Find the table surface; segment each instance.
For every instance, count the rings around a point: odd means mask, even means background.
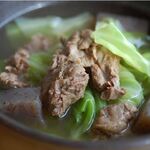
[[[39,140],[34,139],[28,136],[23,135],[17,132],[10,128],[5,126],[2,124],[0,124],[0,150],[10,150],[8,149],[15,150],[42,150],[40,149],[47,150],[56,150],[60,149],[60,146],[59,145],[55,145],[50,143],[43,142]],[[61,146],[61,150],[70,150],[66,148],[62,146]],[[73,149],[72,147],[71,150]]]

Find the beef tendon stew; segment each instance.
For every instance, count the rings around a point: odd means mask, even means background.
[[[11,47],[14,53],[8,58],[0,60],[0,110],[5,113],[13,117],[19,121],[23,121],[26,125],[31,126],[48,133],[50,135],[79,140],[80,139],[102,140],[120,137],[121,136],[128,136],[128,134],[150,133],[150,104],[149,100],[150,90],[150,38],[148,34],[148,21],[136,18],[124,16],[108,14],[100,14],[93,16],[88,13],[84,13],[70,18],[63,18],[55,16],[51,16],[38,18],[31,18],[21,17],[10,23],[5,28]]]

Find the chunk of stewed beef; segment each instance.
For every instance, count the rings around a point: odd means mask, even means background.
[[[119,72],[120,58],[110,52],[99,45],[96,45],[92,39],[91,36],[92,31],[87,29],[80,32],[78,32],[74,33],[68,40],[68,41],[63,42],[64,48],[64,52],[71,60],[76,61],[80,63],[86,68],[89,67],[91,70],[91,76],[93,84],[93,85],[101,94],[101,98],[104,99],[108,100],[117,99],[123,95],[125,94],[125,92],[120,86],[119,76]]]
[[[117,99],[125,94],[125,90],[120,87],[119,74],[120,59],[115,55],[105,50],[97,50],[96,58],[97,62],[95,64],[91,66],[91,74],[93,85],[101,94],[101,98],[106,100],[110,100]]]
[[[118,134],[120,133],[127,128],[128,124],[132,117],[134,117],[135,113],[137,112],[137,108],[133,104],[127,103],[122,103],[120,104],[113,104],[106,107],[101,110],[100,111],[98,116],[93,126],[93,130],[95,134],[99,135],[103,134],[110,135]]]
[[[43,51],[47,50],[50,46],[50,42],[48,38],[40,34],[33,36],[30,42],[25,45],[17,51],[16,51],[14,55],[13,55],[9,58],[8,59],[6,63],[5,71],[1,73],[0,74],[0,83],[2,88],[17,88],[29,86],[29,84],[27,84],[27,80],[25,83],[26,78],[25,75],[29,67],[29,61],[28,61],[31,54],[36,52]]]
[[[85,70],[81,64],[73,61],[64,55],[59,55],[59,54],[54,57],[53,63],[49,70],[47,75],[44,80],[42,84],[41,93],[41,98],[44,104],[48,105],[48,109],[51,113],[53,116],[57,116],[61,117],[69,107],[69,106],[77,101],[81,98],[83,97],[85,89],[87,85],[89,78],[88,74],[85,71]]]
[[[63,52],[73,61],[77,61],[75,62],[82,63],[80,64],[84,66],[82,67],[90,67],[93,63],[94,65],[94,59],[93,55],[95,54],[96,50],[95,48],[95,50],[91,48],[92,46],[93,40],[91,39],[91,35],[92,31],[87,29],[85,30],[84,30],[80,32],[75,32],[67,41],[63,42],[64,47]]]
[[[30,55],[28,51],[25,49],[19,49],[17,52],[8,59],[6,64],[8,65],[6,66],[10,66],[15,69],[16,69],[16,74],[18,74],[26,72],[26,71],[28,67],[28,60]]]
[[[0,74],[0,87],[5,89],[12,88],[16,88],[25,87],[29,85],[20,78],[19,77],[17,74],[9,72],[4,72]]]
[[[41,34],[37,34],[33,36],[32,37],[31,41],[24,46],[25,49],[31,53],[37,52],[40,51],[45,51],[49,49],[51,45],[51,42],[49,38]]]

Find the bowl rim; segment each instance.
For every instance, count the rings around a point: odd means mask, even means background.
[[[80,149],[93,149],[98,150],[99,148],[107,150],[113,149],[120,150],[120,149],[124,150],[130,148],[139,148],[145,146],[149,146],[150,144],[150,135],[142,135],[137,137],[123,138],[117,139],[113,139],[106,141],[93,141],[87,140],[89,141],[70,140],[63,138],[51,135],[47,133],[40,131],[36,129],[31,128],[19,122],[5,114],[1,112],[0,113],[0,122],[2,123],[11,129],[28,137],[33,138],[41,142],[50,143],[54,145],[60,145],[66,147],[66,146],[72,148],[72,147]]]
[[[134,137],[123,138],[117,139],[113,139],[106,141],[78,141],[65,139],[60,137],[56,137],[47,133],[42,132],[36,129],[31,128],[15,120],[4,113],[0,111],[0,122],[10,128],[22,134],[35,139],[39,140],[43,142],[50,143],[56,145],[60,144],[59,145],[72,148],[72,147],[82,149],[92,149],[94,148],[96,150],[100,148],[103,149],[108,150],[113,149],[120,150],[120,149],[124,150],[130,148],[140,148],[144,146],[150,146],[150,134],[148,135],[142,135]],[[0,28],[4,27],[7,24],[12,21],[16,18],[20,16],[35,10],[47,7],[51,5],[57,4],[59,2],[52,1],[51,1],[43,3],[39,2],[19,11],[5,19],[4,21],[0,23]],[[139,9],[137,6],[137,10],[140,10],[140,6]],[[129,4],[125,3],[123,4],[127,5]]]

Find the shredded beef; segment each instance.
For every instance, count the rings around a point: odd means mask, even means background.
[[[13,73],[8,72],[4,72],[0,74],[0,86],[3,88],[15,88],[24,87],[28,86],[28,84],[24,82],[20,79],[19,79],[18,75],[17,75]]]
[[[92,77],[93,85],[101,94],[101,98],[107,100],[117,99],[123,95],[125,94],[125,93],[124,89],[120,88],[119,75],[119,68],[120,60],[118,57],[107,51],[98,50],[96,56],[97,64],[95,64],[91,67]]]
[[[134,104],[126,103],[123,103],[119,104],[113,104],[108,106],[104,108],[100,111],[98,116],[93,126],[93,129],[94,133],[100,135],[100,134],[104,134],[109,135],[118,134],[122,131],[126,129],[131,118],[134,117],[135,113],[137,110],[136,106],[132,105]]]
[[[125,92],[122,88],[120,88],[119,76],[119,72],[120,58],[115,55],[109,52],[103,48],[95,44],[94,42],[91,38],[91,30],[84,30],[80,32],[77,32],[71,36],[68,41],[63,42],[64,48],[64,53],[74,61],[76,61],[82,64],[84,68],[89,67],[90,67],[92,74],[91,78],[92,76],[93,85],[101,94],[101,98],[107,100],[117,99],[126,93]]]
[[[40,34],[32,37],[31,41],[22,48],[21,48],[13,55],[7,60],[5,70],[4,72],[0,74],[0,82],[2,87],[5,88],[16,88],[30,86],[24,81],[25,79],[25,74],[27,71],[29,66],[28,61],[29,58],[31,54],[39,51],[46,50],[50,47],[50,42],[48,38]]]
[[[77,101],[81,98],[83,97],[85,89],[87,85],[89,77],[82,65],[76,62],[71,61],[69,58],[64,55],[56,55],[53,61],[53,63],[47,75],[42,84],[41,93],[41,97],[44,104],[48,105],[48,108],[52,115],[61,117],[69,107],[69,106]]]
[[[69,40],[64,43],[64,53],[69,57],[70,57],[71,60],[76,61],[79,63],[80,63],[85,67],[89,67],[93,64],[94,64],[93,54],[94,55],[96,51],[96,48],[95,50],[91,48],[92,46],[92,42],[93,42],[91,38],[90,39],[91,31],[91,30],[86,29],[88,30],[83,30],[83,31],[79,33],[79,32],[74,33],[69,39]]]

